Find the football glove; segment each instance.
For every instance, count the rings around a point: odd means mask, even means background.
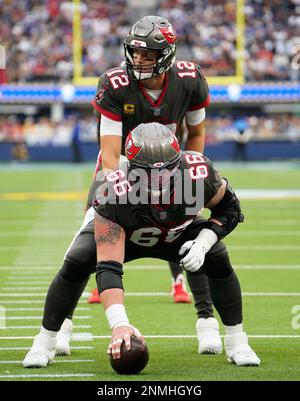
[[[218,238],[214,231],[205,228],[201,230],[198,236],[193,240],[188,241],[184,243],[181,247],[179,251],[179,255],[185,255],[180,262],[180,266],[184,268],[187,271],[191,272],[195,272],[199,270],[203,264],[205,259],[205,255],[218,240]]]

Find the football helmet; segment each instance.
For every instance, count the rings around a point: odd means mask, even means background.
[[[169,169],[177,165],[180,160],[180,148],[179,143],[176,137],[168,127],[158,123],[154,122],[145,124],[143,123],[139,125],[127,136],[125,144],[125,153],[131,168],[136,168],[153,169],[157,168],[161,169],[165,168]]]
[[[129,163],[129,170],[134,178],[140,180],[143,188],[148,190],[153,197],[162,199],[166,194],[171,194],[175,178],[178,174],[181,161],[181,156],[179,143],[176,137],[167,126],[157,123],[143,123],[138,126],[127,136],[125,144],[125,153]]]
[[[125,61],[128,75],[137,80],[148,79],[159,75],[168,70],[174,61],[176,52],[176,43],[177,39],[176,34],[171,24],[165,18],[157,16],[146,16],[135,23],[132,27],[124,42]],[[138,49],[145,50],[156,50],[158,54],[157,61],[153,64],[151,72],[143,72],[143,65],[135,64],[133,56],[134,49]]]

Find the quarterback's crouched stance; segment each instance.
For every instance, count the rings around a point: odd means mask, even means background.
[[[220,316],[226,332],[224,343],[227,359],[240,366],[259,366],[260,360],[248,343],[248,338],[242,327],[242,304],[241,291],[238,279],[231,265],[226,247],[220,240],[230,233],[243,219],[238,199],[226,180],[215,171],[210,160],[196,152],[181,152],[176,138],[167,127],[156,123],[140,125],[129,134],[125,146],[128,162],[120,164],[120,169],[106,176],[106,183],[100,188],[98,200],[94,202],[95,216],[80,234],[88,238],[94,234],[97,253],[96,279],[98,288],[112,334],[108,351],[115,358],[120,358],[122,342],[130,349],[130,335],[140,335],[139,331],[129,323],[124,304],[124,292],[122,283],[123,263],[143,257],[152,257],[181,264],[188,273],[188,281],[193,292],[198,290],[195,286],[200,269],[204,270],[208,278],[213,303]],[[45,366],[53,359],[55,351],[56,332],[43,329],[36,337],[32,348],[27,354],[23,363],[23,367]],[[64,276],[84,281],[84,272],[76,271],[76,266],[70,262],[65,267]],[[211,218],[207,220],[197,216],[203,205],[211,210]],[[181,191],[182,197],[180,203],[177,196]],[[140,183],[136,191],[135,183]],[[211,328],[212,333],[219,328]],[[36,363],[43,360],[46,364]],[[201,331],[201,327],[197,327],[197,332]]]

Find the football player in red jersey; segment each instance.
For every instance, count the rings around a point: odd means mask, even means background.
[[[124,154],[124,142],[128,133],[142,122],[158,122],[168,126],[180,138],[182,133],[182,122],[185,117],[188,134],[184,146],[186,150],[192,150],[203,152],[205,139],[204,121],[205,117],[205,108],[209,103],[209,93],[207,84],[199,65],[185,60],[176,60],[176,35],[168,21],[160,17],[150,16],[143,18],[134,25],[124,41],[125,59],[125,65],[109,70],[102,75],[99,82],[97,94],[93,102],[96,112],[101,120],[100,131],[101,153],[99,157],[96,172],[101,168],[113,169],[117,162],[120,154]],[[197,292],[193,294],[198,317],[197,328],[200,353],[221,353],[221,342],[218,333],[218,323],[214,318],[207,280],[205,275]],[[172,291],[175,302],[190,302],[190,297],[186,290],[182,270],[178,264],[170,262],[173,279]],[[93,302],[99,302],[99,296],[96,288],[88,301]],[[90,192],[90,207],[94,191],[93,185]]]
[[[167,126],[157,123],[139,124],[128,136],[125,146],[128,161],[120,162],[118,170],[106,175],[99,188],[93,206],[96,213],[77,237],[76,242],[95,240],[97,257],[96,280],[112,335],[108,351],[115,358],[120,358],[122,342],[130,349],[131,343],[130,339],[131,335],[141,336],[140,332],[129,323],[124,303],[124,293],[122,281],[123,263],[139,258],[150,257],[180,263],[187,272],[191,289],[196,291],[202,269],[207,276],[213,302],[220,316],[226,332],[224,342],[227,360],[239,366],[260,366],[260,360],[248,343],[248,336],[243,330],[242,299],[239,281],[231,265],[226,247],[221,240],[235,229],[238,224],[244,220],[237,197],[226,179],[222,178],[214,168],[210,160],[198,152],[188,151],[181,152],[177,138]],[[35,338],[33,346],[23,361],[23,367],[45,366],[53,359],[55,351],[55,333],[43,329]],[[73,277],[85,276],[86,267],[77,265],[77,272],[73,272]],[[209,209],[211,214],[208,220],[198,215],[203,206]]]
[[[95,191],[99,184],[97,177],[99,172],[114,170],[118,165],[120,156],[125,154],[124,144],[128,133],[143,122],[156,122],[168,126],[175,135],[180,139],[183,120],[185,119],[188,133],[184,149],[203,152],[205,137],[204,125],[205,108],[209,103],[209,93],[207,84],[199,65],[185,60],[176,60],[176,36],[172,27],[166,19],[155,16],[147,16],[138,21],[131,29],[124,42],[125,56],[124,65],[106,71],[100,78],[97,92],[93,104],[100,120],[99,129],[101,150],[98,158],[93,181],[90,188],[86,214],[81,228],[66,253],[62,267],[50,285],[46,300],[41,331],[45,334],[59,332],[56,342],[56,353],[63,355],[70,353],[70,341],[72,330],[72,314],[92,272],[94,271],[96,263],[96,251],[95,242],[87,235],[83,235],[94,215],[92,204],[95,197]],[[213,317],[213,309],[206,276],[200,272],[197,286],[191,288],[198,317],[196,329],[199,344],[198,353],[218,354],[222,352],[222,343],[220,338],[218,321]],[[183,302],[189,301],[189,296],[184,287],[182,271],[178,263],[172,262],[172,269],[174,280],[174,299]],[[40,366],[46,363],[42,360]]]
[[[141,122],[148,121],[158,121],[171,126],[174,132],[180,133],[181,123],[184,116],[188,119],[188,142],[185,148],[202,151],[204,147],[204,127],[205,107],[209,102],[209,97],[205,79],[202,77],[199,67],[192,63],[183,60],[176,63],[176,72],[172,71],[175,63],[176,41],[176,36],[171,25],[165,19],[155,17],[146,17],[136,23],[125,40],[126,72],[124,67],[110,70],[101,77],[96,98],[94,102],[95,109],[102,115],[101,131],[102,166],[112,167],[116,162],[116,155],[119,155],[120,144],[114,136],[117,132],[124,138],[132,128]],[[178,266],[172,263],[174,298],[175,302],[189,302],[189,296],[184,287],[183,277]],[[96,291],[91,298],[90,302],[99,300]],[[110,125],[107,129],[104,125],[108,120]],[[187,112],[187,101],[190,108]],[[195,99],[190,99],[193,95]]]
[[[210,160],[198,152],[185,151],[181,152],[177,139],[167,127],[157,123],[140,124],[127,138],[125,146],[128,164],[120,165],[118,170],[107,176],[107,181],[99,191],[99,198],[94,203],[95,214],[94,233],[97,249],[96,279],[108,322],[112,331],[112,336],[108,351],[115,358],[121,358],[121,346],[124,341],[130,350],[130,336],[135,335],[141,336],[140,332],[129,323],[124,303],[124,292],[122,280],[124,262],[145,257],[151,257],[180,263],[189,274],[189,283],[192,289],[197,286],[199,271],[203,270],[208,277],[213,302],[223,322],[226,333],[224,341],[227,360],[239,366],[260,366],[260,360],[249,345],[247,336],[242,327],[242,299],[239,281],[231,265],[226,247],[221,240],[235,229],[238,224],[244,220],[239,201],[226,179],[222,178],[214,168]],[[211,210],[211,215],[208,220],[198,215],[203,206]]]

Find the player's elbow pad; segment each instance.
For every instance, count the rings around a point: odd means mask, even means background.
[[[210,218],[213,218],[221,222],[223,224],[221,226],[213,222],[208,221],[207,227],[213,230],[217,234],[219,241],[226,236],[235,229],[238,224],[239,223],[244,221],[244,216],[242,213],[239,200],[234,192],[231,187],[227,183],[227,187],[224,195],[222,199],[216,206],[211,209],[211,214]]]
[[[122,264],[115,261],[104,261],[98,263],[96,267],[96,279],[99,293],[107,289],[116,288],[123,289],[122,278],[123,272],[123,268]]]

